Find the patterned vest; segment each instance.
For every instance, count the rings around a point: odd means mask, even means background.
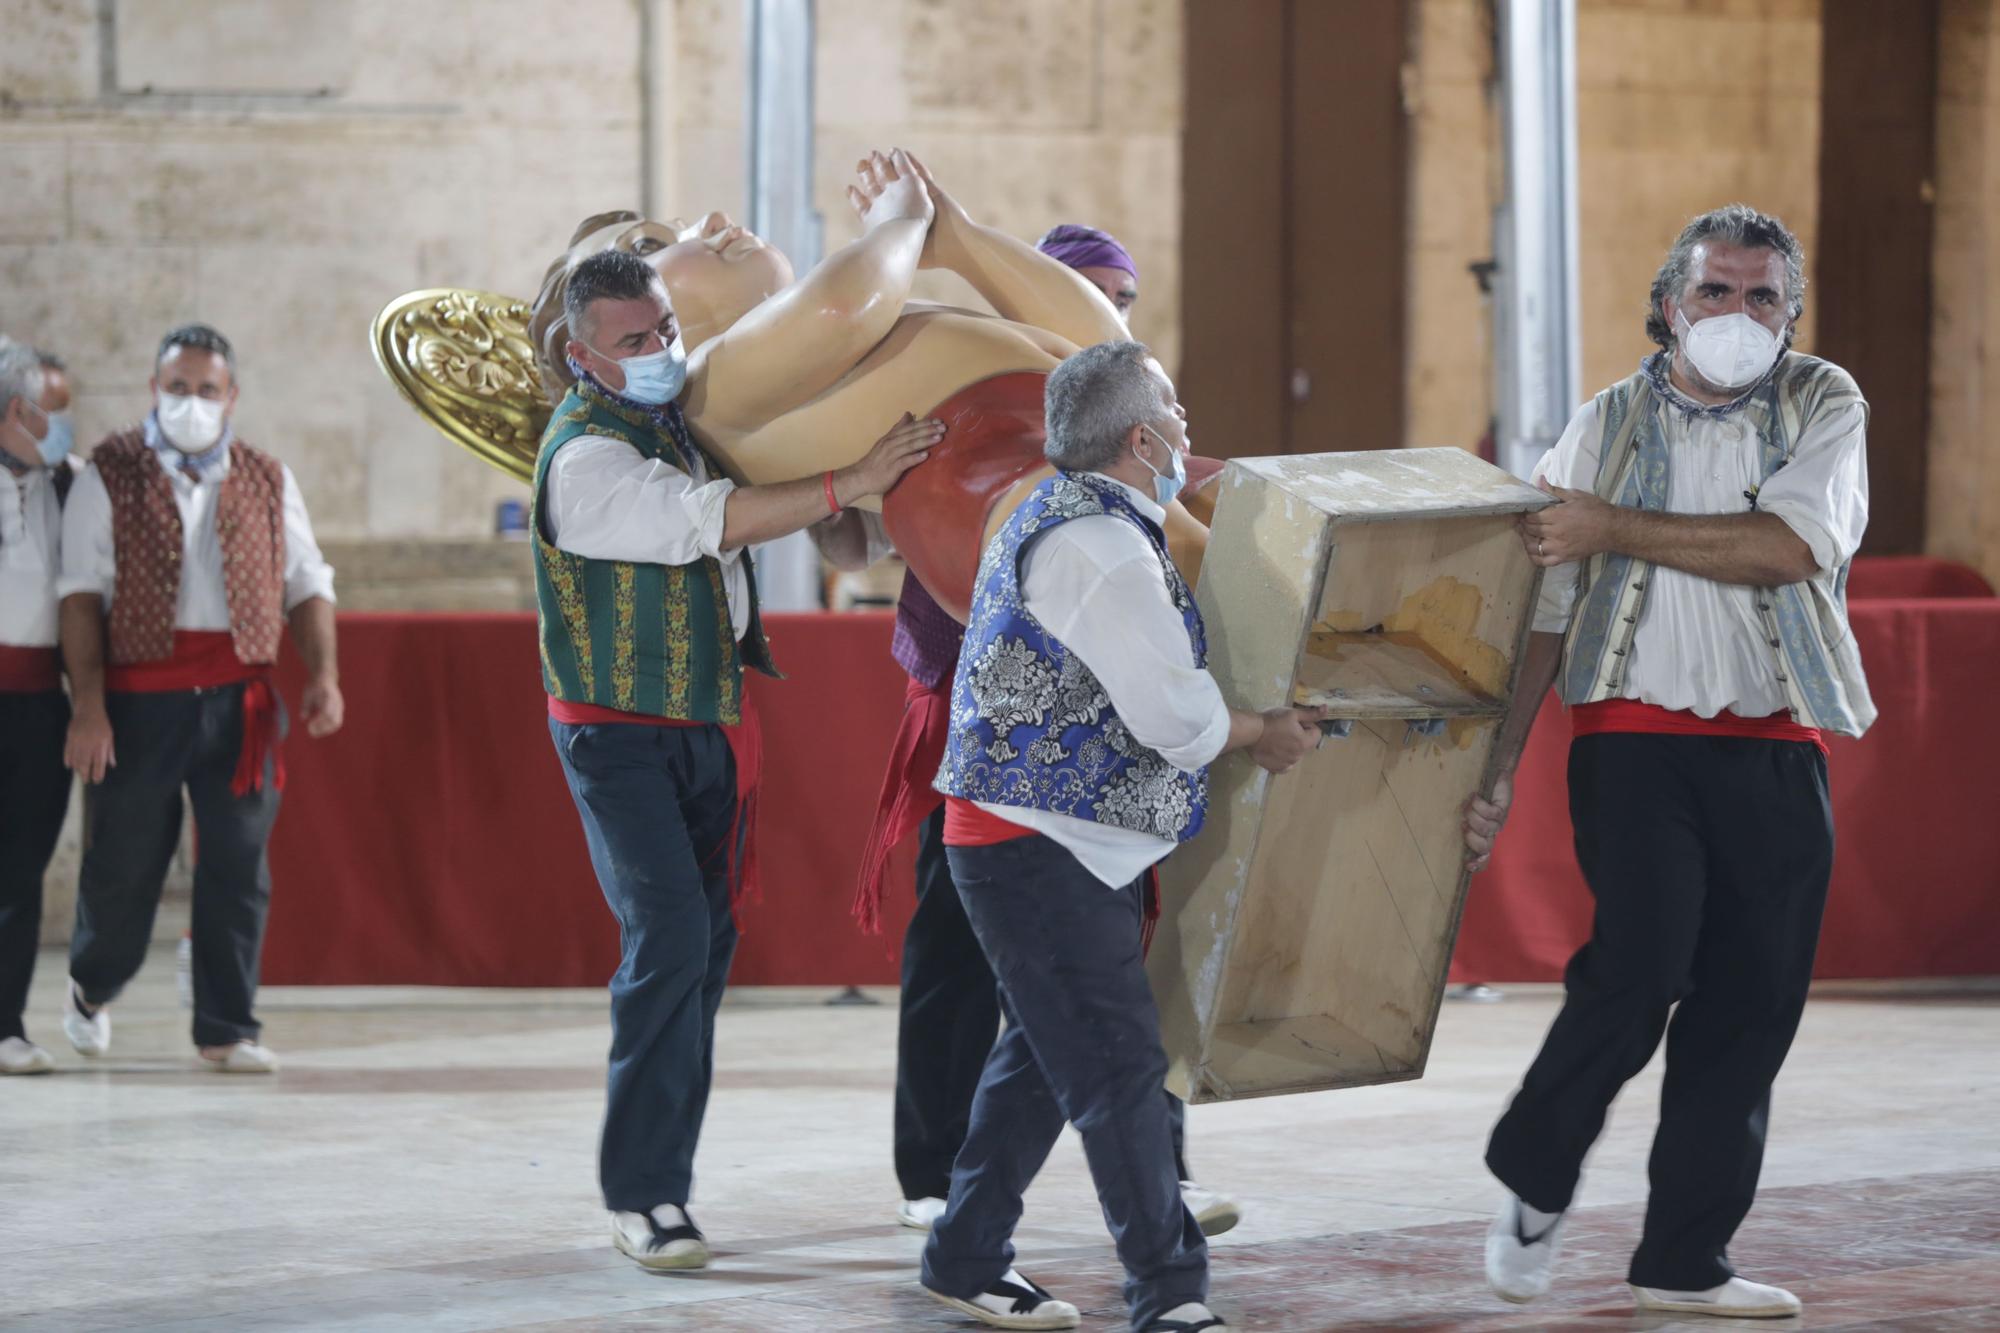
[[[159,458],[138,429],[107,437],[91,454],[111,501],[115,575],[108,627],[110,663],[120,666],[171,658],[183,568],[184,532],[172,485]],[[283,511],[284,473],[278,460],[237,440],[230,445],[230,468],[220,484],[215,519],[224,565],[225,594],[237,659],[252,666],[276,662],[284,623],[283,591],[286,554]]]
[[[1092,474],[1063,472],[1042,482],[1016,510],[985,552],[975,581],[972,611],[959,658],[953,692],[950,736],[935,788],[948,796],[985,803],[1031,808],[1179,841],[1191,839],[1203,825],[1207,798],[1207,770],[1185,773],[1133,739],[1095,675],[1037,622],[1024,606],[1020,585],[1021,562],[1030,543],[1070,519],[1092,515],[1115,516],[1141,529],[1158,554],[1168,590],[1183,619],[1197,667],[1206,665],[1205,631],[1195,600],[1169,557],[1162,532],[1133,506],[1114,483]]]
[[[1804,725],[1859,737],[1877,717],[1845,611],[1846,565],[1835,571],[1783,587],[1758,589],[1757,607],[1778,663],[1776,679],[1783,684],[1795,719]],[[1558,681],[1561,696],[1572,705],[1619,697],[1650,578],[1650,564],[1618,553],[1603,553],[1586,562],[1579,574],[1578,592]],[[1595,492],[1609,503],[1653,511],[1665,510],[1672,462],[1659,417],[1675,408],[1663,401],[1646,365],[1639,372],[1599,394],[1597,404],[1603,434]],[[1789,461],[1804,431],[1818,415],[1864,401],[1851,376],[1834,364],[1798,353],[1786,353],[1771,377],[1738,407],[1758,434],[1764,481]]]
[[[626,408],[581,379],[564,396],[544,433],[534,475],[533,540],[537,556],[536,588],[544,687],[554,699],[673,719],[736,725],[742,721],[742,671],[746,665],[776,676],[756,605],[754,569],[744,554],[751,604],[750,628],[740,646],[735,638],[721,562],[707,557],[684,566],[595,560],[562,550],[548,539],[544,500],[549,467],[559,449],[585,435],[622,440],[644,456],[688,472],[698,456],[716,477],[722,473],[691,440],[677,406],[655,416]]]

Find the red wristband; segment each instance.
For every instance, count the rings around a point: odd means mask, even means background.
[[[834,490],[833,479],[834,475],[832,471],[827,471],[823,477],[823,487],[830,514],[837,515],[842,511],[842,507],[838,502]]]

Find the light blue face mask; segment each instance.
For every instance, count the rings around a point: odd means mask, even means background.
[[[626,381],[621,394],[632,401],[649,406],[661,406],[677,399],[685,386],[687,371],[686,355],[682,338],[677,334],[673,342],[654,353],[616,359]]]
[[[73,427],[69,412],[47,414],[48,426],[45,435],[38,443],[38,450],[45,465],[53,468],[62,464],[73,448]]]
[[[1166,448],[1172,461],[1172,472],[1162,473],[1135,452],[1135,457],[1153,473],[1153,485],[1156,499],[1163,509],[1172,504],[1185,486],[1187,476],[1184,458],[1179,450],[1152,428],[1142,424],[1141,428],[1150,434]]]

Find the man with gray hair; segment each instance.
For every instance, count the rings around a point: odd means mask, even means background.
[[[0,1075],[42,1074],[54,1067],[48,1052],[28,1039],[23,1019],[39,938],[44,878],[67,808],[71,783],[62,758],[70,707],[62,689],[56,644],[58,624],[56,590],[62,501],[69,475],[50,412],[42,405],[46,377],[33,349],[0,335]]]
[[[1795,1034],[1809,984],[1834,847],[1823,732],[1860,736],[1876,715],[1845,616],[1845,575],[1867,523],[1866,401],[1839,366],[1788,350],[1803,306],[1803,250],[1779,220],[1734,204],[1698,217],[1680,233],[1652,286],[1645,328],[1661,350],[1580,409],[1536,473],[1558,503],[1522,520],[1525,547],[1547,575],[1518,689],[1535,701],[1554,683],[1571,709],[1570,798],[1579,861],[1596,903],[1592,936],[1567,966],[1565,1003],[1490,1144],[1486,1162],[1510,1192],[1487,1240],[1487,1277],[1500,1296],[1521,1302],[1545,1293],[1566,1210],[1613,1098],[1667,1037],[1666,1069],[1643,1236],[1627,1273],[1641,1311],[1780,1318],[1801,1309],[1792,1293],[1736,1277],[1725,1251],[1755,1197],[1773,1084]],[[1536,709],[1523,707],[1507,723],[1494,793],[1467,807],[1466,839],[1474,866],[1484,865],[1507,812],[1514,768]]]
[[[922,1284],[941,1301],[996,1328],[1074,1327],[1078,1311],[1014,1272],[1012,1239],[1025,1191],[1067,1121],[1077,1127],[1126,1276],[1133,1329],[1177,1333],[1223,1326],[1206,1308],[1207,1258],[1203,1234],[1181,1198],[1162,1089],[1167,1064],[1143,964],[1142,939],[1154,866],[1202,826],[1210,761],[1243,748],[1271,772],[1285,771],[1318,742],[1317,711],[1283,708],[1262,715],[1230,709],[1206,669],[1202,617],[1167,553],[1161,522],[1185,479],[1186,422],[1170,381],[1143,344],[1116,341],[1078,351],[1053,370],[1045,386],[1046,456],[1059,470],[1030,493],[986,548],[954,679],[949,738],[936,787],[947,797],[943,833],[952,879],[999,987],[1007,1027],[987,1059],[952,1175],[946,1210],[933,1226],[922,1264]]]

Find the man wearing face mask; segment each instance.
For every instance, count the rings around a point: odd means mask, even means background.
[[[613,1037],[599,1175],[616,1248],[650,1270],[695,1269],[709,1261],[705,1239],[688,1213],[693,1160],[712,1073],[714,1023],[736,942],[731,887],[741,885],[758,759],[755,721],[743,698],[746,667],[775,675],[761,625],[748,545],[797,531],[857,500],[887,491],[943,434],[941,423],[905,417],[856,465],[817,477],[774,485],[736,486],[694,442],[680,406],[687,361],[672,307],[657,272],[633,253],[610,249],[581,260],[569,273],[563,299],[573,384],[555,408],[537,460],[533,506],[542,661],[551,730],[606,900],[621,924],[622,962],[611,983]]]
[[[1066,1122],[1076,1125],[1121,1262],[1134,1331],[1184,1333],[1223,1326],[1206,1307],[1207,1245],[1176,1180],[1163,1086],[1167,1064],[1142,954],[1151,870],[1204,822],[1208,765],[1220,754],[1244,748],[1267,770],[1284,772],[1319,741],[1318,710],[1279,709],[1263,715],[1230,709],[1206,668],[1202,617],[1168,553],[1160,523],[1185,482],[1186,423],[1170,382],[1144,345],[1105,342],[1069,356],[1047,378],[1045,456],[1059,470],[1029,493],[985,551],[954,679],[948,743],[935,787],[946,796],[943,836],[952,879],[999,988],[1006,1028],[989,1054],[951,1176],[947,1208],[931,1229],[921,1281],[937,1299],[996,1328],[1071,1328],[1078,1312],[1014,1271],[1012,1239],[1027,1188]]]
[[[111,1042],[109,1006],[144,961],[167,868],[180,836],[183,790],[192,806],[198,843],[192,913],[193,1038],[205,1067],[226,1073],[269,1073],[278,1067],[252,1011],[271,885],[265,848],[280,805],[285,711],[270,677],[287,622],[309,675],[300,710],[310,736],[329,736],[344,719],[335,652],[332,570],[322,558],[291,469],[237,437],[231,420],[238,393],[233,350],[223,335],[201,324],[168,332],[155,359],[153,410],[139,427],[114,433],[96,447],[64,513],[61,636],[75,706],[64,754],[68,765],[92,785],[64,1028],[78,1052],[100,1057]]]
[[[0,335],[0,1075],[42,1074],[54,1067],[48,1052],[28,1039],[23,1019],[39,939],[45,871],[57,842],[69,798],[70,779],[61,759],[70,709],[62,689],[58,656],[56,591],[62,500],[70,475],[64,461],[65,445],[46,406],[46,375],[32,350]]]
[[[1510,1192],[1487,1238],[1487,1277],[1500,1296],[1522,1302],[1544,1293],[1583,1162],[1620,1087],[1645,1066],[1666,1033],[1666,1069],[1643,1234],[1627,1275],[1641,1311],[1776,1318],[1799,1313],[1791,1293],[1735,1276],[1726,1247],[1754,1201],[1774,1080],[1790,1046],[1806,997],[1834,850],[1823,732],[1860,736],[1876,714],[1845,617],[1844,580],[1867,521],[1866,402],[1845,370],[1788,349],[1802,308],[1803,252],[1779,220],[1735,204],[1695,218],[1678,237],[1653,283],[1646,330],[1662,350],[1579,410],[1536,474],[1559,502],[1521,522],[1528,554],[1548,571],[1520,679],[1521,699],[1539,700],[1553,681],[1571,708],[1570,798],[1579,861],[1596,903],[1593,934],[1566,969],[1566,1002],[1490,1142],[1486,1162]],[[1502,776],[1490,800],[1474,799],[1465,816],[1472,863],[1483,866],[1507,812],[1512,777]],[[1536,709],[1520,708],[1500,741],[1500,771],[1511,776]]]

